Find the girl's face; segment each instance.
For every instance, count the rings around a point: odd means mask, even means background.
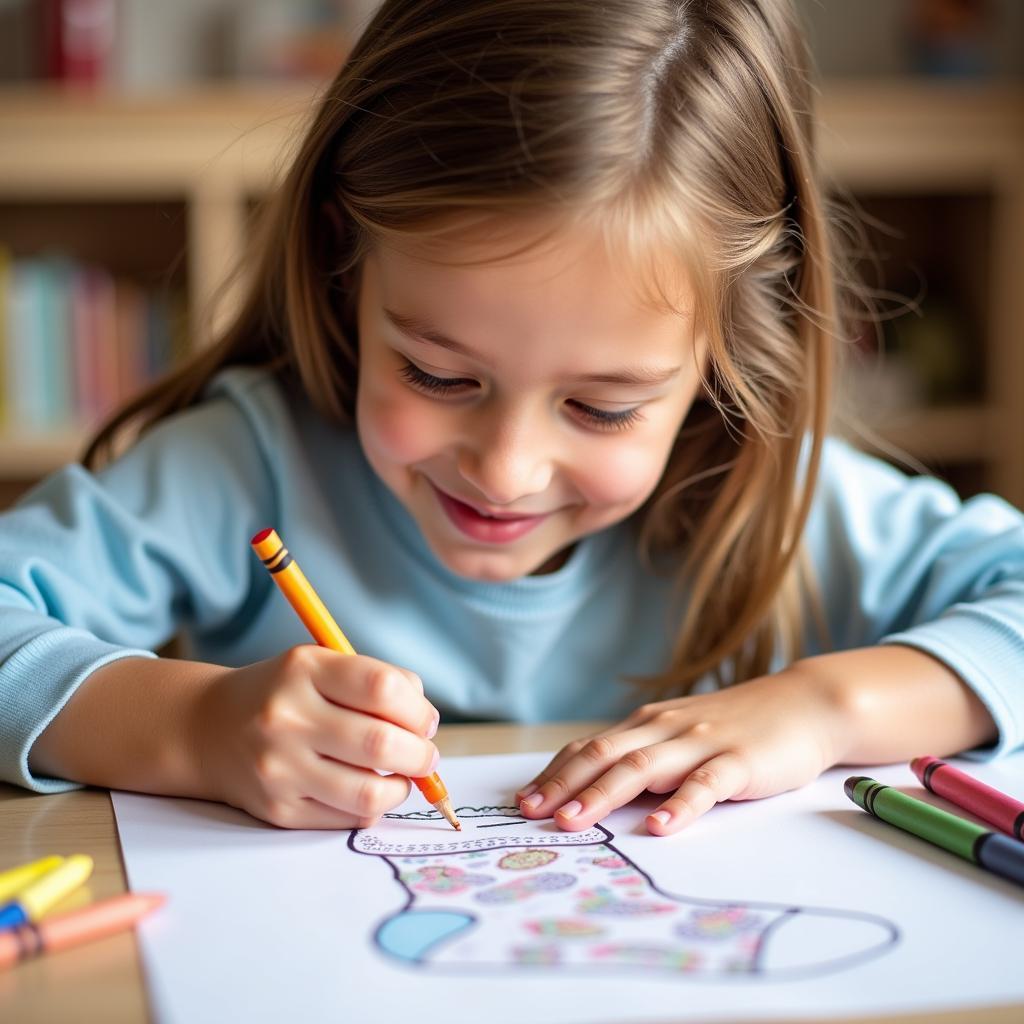
[[[621,521],[643,504],[659,481],[678,430],[698,390],[703,353],[695,349],[691,318],[654,310],[640,300],[626,270],[614,263],[597,237],[562,232],[555,242],[498,263],[451,267],[429,255],[379,247],[364,261],[358,313],[360,364],[356,417],[361,444],[374,470],[415,519],[432,551],[452,572],[474,580],[503,581],[558,568],[577,539]],[[484,243],[446,243],[441,259],[472,264]]]

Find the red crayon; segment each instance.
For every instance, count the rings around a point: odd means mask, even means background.
[[[997,790],[933,756],[922,756],[911,761],[911,769],[926,788],[993,825],[1012,837],[1024,840],[1024,803]]]
[[[126,893],[90,904],[81,909],[43,918],[0,933],[0,971],[11,967],[20,961],[46,953],[55,952],[117,933],[131,928],[146,914],[165,903],[165,896],[161,894]]]

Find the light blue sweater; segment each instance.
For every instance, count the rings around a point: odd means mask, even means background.
[[[43,792],[73,788],[66,780],[33,777],[27,757],[34,740],[90,673],[116,658],[148,655],[180,631],[190,658],[227,665],[246,665],[311,639],[248,546],[250,535],[271,524],[278,531],[358,651],[416,670],[443,719],[534,721],[621,717],[643,700],[621,677],[657,672],[667,664],[679,608],[672,605],[672,580],[641,567],[629,523],[585,538],[557,572],[504,583],[479,583],[450,574],[431,553],[410,516],[375,476],[351,431],[334,426],[285,396],[273,379],[254,369],[223,372],[203,404],[163,421],[118,461],[93,475],[77,464],[54,473],[0,518],[0,778]],[[806,542],[822,591],[835,649],[898,641],[929,652],[951,666],[978,693],[999,726],[999,742],[974,756],[1004,753],[1024,742],[1024,519],[1011,506],[989,495],[962,503],[948,487],[930,478],[911,479],[837,441],[829,441]]]

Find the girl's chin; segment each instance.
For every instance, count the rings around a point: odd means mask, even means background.
[[[436,556],[449,571],[464,578],[481,582],[497,583],[508,582],[530,575],[551,572],[563,564],[567,554],[541,555],[530,558],[522,556],[516,557],[512,552],[462,551],[454,550],[446,544],[441,547],[432,546]]]
[[[495,583],[510,582],[530,574],[530,566],[520,567],[506,559],[456,558],[454,559],[443,559],[445,566],[453,573],[464,578],[480,582]]]

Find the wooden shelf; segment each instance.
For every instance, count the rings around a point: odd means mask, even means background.
[[[182,273],[195,338],[211,301],[246,242],[248,213],[252,200],[272,187],[299,141],[312,111],[316,88],[274,83],[201,88],[172,95],[83,94],[46,87],[0,87],[0,208],[18,206],[18,221],[24,226],[36,205],[174,202],[183,210],[187,264]],[[1024,260],[1024,89],[1018,86],[905,80],[825,81],[820,88],[818,151],[825,178],[841,191],[868,196],[984,195],[987,225],[985,240],[988,273],[982,294],[984,368],[980,404],[913,413],[885,425],[884,437],[924,461],[983,461],[986,486],[1024,506],[1024,404],[1017,394],[1024,383],[1024,293],[1019,276]],[[0,476],[44,473],[75,453],[78,439],[21,439],[0,437]],[[213,322],[215,331],[229,315],[236,296],[229,294]]]
[[[49,434],[34,434],[6,433],[0,434],[0,479],[27,480],[44,475],[77,458],[84,448],[87,434],[84,430],[67,429]]]
[[[124,198],[190,195],[200,182],[218,181],[233,190],[241,184],[261,192],[274,177],[308,121],[316,91],[310,87],[257,84],[209,87],[168,95],[85,94],[44,87],[0,86],[0,195],[23,198],[86,197]],[[1009,173],[1020,159],[1024,135],[1024,91],[1019,86],[895,79],[876,81],[825,81],[820,102],[819,159],[827,177],[849,188],[913,192],[982,189]]]
[[[292,141],[297,141],[308,117],[313,93],[307,89],[258,87],[211,88],[171,95],[134,96],[115,93],[84,94],[52,88],[0,87],[0,195],[29,200],[61,198],[128,199],[186,197],[198,190],[219,188],[234,196],[239,188],[266,189]]]
[[[980,405],[952,405],[940,407],[911,410],[876,424],[869,424],[865,434],[853,429],[844,431],[845,436],[861,446],[883,454],[888,446],[926,464],[939,463],[949,464],[990,461],[998,456],[993,440],[992,419],[989,409]]]

